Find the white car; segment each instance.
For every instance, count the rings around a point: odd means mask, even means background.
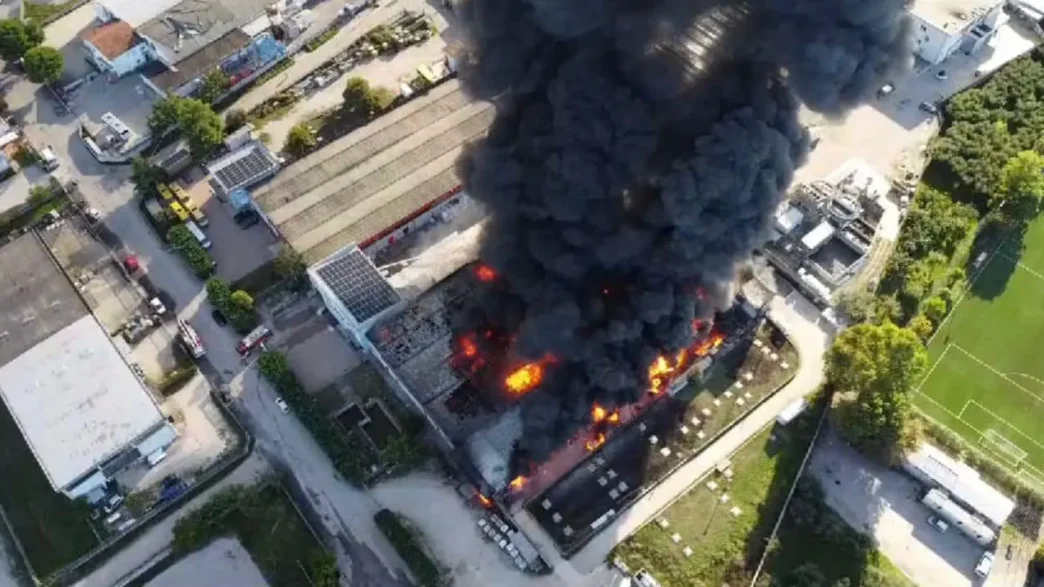
[[[276,404],[283,413],[289,413],[289,407],[287,403],[281,396],[277,396],[275,400]]]
[[[949,527],[947,522],[938,517],[933,515],[934,516],[928,516],[927,520],[928,524],[941,533],[945,533]]]
[[[994,553],[986,550],[981,557],[974,570],[975,574],[982,578],[986,578],[991,571],[994,561]]]

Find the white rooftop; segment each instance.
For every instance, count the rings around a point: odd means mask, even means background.
[[[1003,3],[997,0],[916,0],[910,9],[910,13],[925,22],[951,33],[960,29],[979,14]]]
[[[158,16],[178,4],[182,0],[95,0],[100,5],[117,18],[126,22],[136,28]]]
[[[963,502],[998,527],[1003,525],[1013,510],[1015,505],[1012,500],[982,480],[978,472],[967,465],[954,459],[936,447],[925,443],[915,452],[908,455],[905,465],[908,469],[914,469],[914,474],[927,477],[959,501]]]
[[[809,250],[815,250],[827,241],[835,233],[835,229],[828,221],[824,220],[805,235],[801,240],[802,244]]]
[[[155,426],[164,418],[147,391],[131,371],[94,317],[87,314],[37,344],[0,368],[0,395],[17,423],[46,475],[56,490],[60,490]]]

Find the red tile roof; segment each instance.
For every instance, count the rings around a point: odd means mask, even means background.
[[[132,26],[124,21],[114,21],[100,25],[82,36],[83,40],[94,46],[102,55],[111,60],[121,55],[138,43],[138,38]]]

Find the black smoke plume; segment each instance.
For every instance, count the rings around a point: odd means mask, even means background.
[[[648,389],[647,369],[655,357],[693,344],[692,319],[710,315],[715,305],[722,305],[736,264],[762,241],[773,212],[808,150],[809,136],[798,120],[798,106],[837,116],[856,105],[902,66],[910,51],[902,0],[462,0],[456,10],[464,25],[467,53],[459,74],[467,91],[497,104],[497,117],[486,139],[472,146],[459,163],[466,191],[487,206],[490,213],[480,256],[500,277],[486,288],[463,329],[486,323],[516,334],[508,354],[518,361],[556,358],[541,386],[523,400],[522,454],[539,461],[588,420],[592,401],[609,407],[634,401]]]

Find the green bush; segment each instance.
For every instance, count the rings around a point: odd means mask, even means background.
[[[353,484],[361,486],[378,464],[378,460],[370,446],[352,432],[345,431],[329,418],[327,414],[311,395],[304,390],[283,354],[275,351],[268,351],[261,355],[258,362],[261,373],[283,397],[301,422],[310,432],[341,474]]]
[[[220,311],[229,321],[237,332],[245,334],[255,328],[259,322],[258,317],[253,305],[253,298],[246,292],[239,290],[233,291],[226,282],[216,277],[210,277],[206,283],[206,288],[208,299],[212,305]]]
[[[214,263],[210,256],[184,225],[178,225],[171,228],[167,234],[167,240],[171,245],[187,262],[195,274],[201,278],[207,278],[213,273]]]
[[[423,587],[433,587],[439,583],[440,573],[437,566],[426,553],[414,532],[403,524],[398,515],[387,509],[383,509],[374,514],[374,522],[406,563],[419,584]]]
[[[162,380],[156,384],[157,391],[163,396],[167,396],[176,392],[194,377],[198,369],[195,365],[191,365],[185,368],[176,369],[166,374]]]
[[[333,38],[339,30],[338,28],[331,28],[306,44],[304,48],[306,52],[312,52]]]

